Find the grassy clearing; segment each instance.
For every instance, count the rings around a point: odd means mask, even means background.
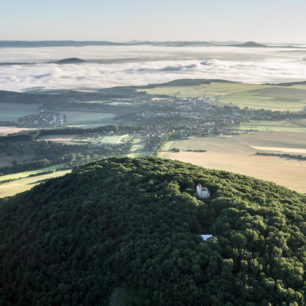
[[[67,170],[63,171],[59,171],[48,174],[38,176],[30,177],[25,178],[2,184],[0,184],[0,198],[6,197],[8,196],[12,196],[21,192],[27,191],[40,183],[45,180],[57,177],[62,176],[70,172],[70,170]]]
[[[176,142],[173,141],[168,141],[164,144],[163,145],[161,149],[161,151],[169,151],[170,149],[174,147],[174,143]]]
[[[129,139],[131,140],[133,145],[132,144],[131,153],[127,155],[130,157],[139,157],[148,155],[151,152],[148,152],[144,151],[145,143],[145,141],[143,137],[139,135],[134,135]]]
[[[102,143],[113,144],[119,144],[125,142],[125,140],[127,140],[129,135],[127,134],[123,135],[118,135],[108,136],[104,136],[101,141]]]
[[[14,121],[18,120],[18,118],[28,115],[37,113],[39,110],[40,105],[36,104],[27,104],[7,103],[0,103],[0,121]]]
[[[31,175],[35,175],[44,172],[51,171],[55,171],[63,166],[65,164],[61,164],[53,166],[45,168],[44,168],[37,170],[28,171],[11,174],[0,176],[0,182],[1,182],[9,180],[15,180],[27,177]]]
[[[306,192],[306,161],[301,161],[290,159],[284,159],[277,157],[255,155],[259,147],[264,147],[281,148],[284,150],[306,150],[306,133],[281,132],[267,133],[250,133],[237,136],[221,137],[194,137],[187,140],[180,140],[170,143],[162,149],[165,150],[159,154],[161,157],[174,159],[213,169],[226,170],[247,175],[274,182],[300,192]],[[207,150],[207,152],[199,153],[191,152],[187,152],[187,150]],[[177,153],[169,152],[173,148],[179,148],[181,152]],[[169,150],[166,153],[165,148]]]

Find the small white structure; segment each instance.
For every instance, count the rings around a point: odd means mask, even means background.
[[[210,194],[209,190],[205,187],[204,186],[203,188],[201,184],[198,184],[196,188],[197,196],[201,199],[206,199],[210,198]]]
[[[203,241],[206,241],[210,238],[214,236],[210,234],[204,234],[199,236],[201,237]]]

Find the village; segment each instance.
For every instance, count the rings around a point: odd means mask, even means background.
[[[21,127],[34,129],[45,135],[53,135],[53,142],[60,142],[47,147],[55,155],[51,158],[48,154],[41,154],[41,148],[44,148],[43,144],[51,140],[40,138],[31,142],[31,146],[37,148],[38,156],[42,158],[47,156],[52,164],[64,160],[68,164],[75,166],[94,159],[125,154],[136,156],[150,154],[157,155],[167,141],[171,140],[187,139],[193,136],[206,137],[211,136],[234,135],[242,133],[239,128],[241,123],[257,120],[269,121],[278,120],[288,120],[300,115],[287,112],[272,111],[263,109],[257,110],[246,108],[240,108],[231,104],[225,105],[219,103],[213,98],[201,97],[197,98],[149,97],[138,97],[134,98],[116,99],[101,104],[98,113],[103,119],[103,114],[111,109],[115,116],[112,124],[106,124],[101,120],[101,126],[94,128],[86,128],[82,127],[72,128],[67,124],[65,115],[61,113],[61,109],[56,109],[52,111],[46,107],[40,107],[39,113],[21,117],[17,120],[8,124]]]
[[[150,136],[156,138],[164,139],[165,133],[168,137],[187,138],[192,135],[208,136],[223,135],[236,133],[239,126],[242,122],[247,122],[251,120],[286,120],[292,118],[292,113],[280,112],[275,112],[261,109],[257,110],[246,108],[242,109],[233,105],[223,105],[216,102],[215,98],[209,98],[202,97],[198,98],[164,98],[142,99],[138,98],[134,103],[141,107],[141,111],[135,112],[119,118],[128,122],[136,122],[138,126],[146,127],[149,131],[146,132],[146,136]]]
[[[65,121],[65,116],[59,113],[58,113],[47,111],[41,108],[38,114],[35,114],[29,115],[19,118],[17,122],[15,122],[17,127],[32,128],[55,128],[63,126]]]

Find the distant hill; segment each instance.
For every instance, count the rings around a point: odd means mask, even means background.
[[[306,81],[302,81],[298,82],[294,82],[282,83],[280,83],[274,85],[281,86],[287,86],[302,85],[306,85]]]
[[[185,46],[227,46],[237,44],[232,41],[223,42],[215,41],[134,41],[121,42],[101,41],[73,41],[69,40],[57,41],[20,41],[0,40],[0,48],[3,47],[21,48],[26,47],[62,47],[69,46],[73,47],[90,46],[130,46],[145,45],[168,46],[180,47]]]
[[[156,84],[151,84],[144,86],[137,86],[137,88],[150,88],[166,86],[195,86],[203,84],[210,84],[213,82],[237,83],[235,82],[225,80],[217,79],[178,79],[176,80],[164,83]]]
[[[179,162],[148,157],[136,159],[124,158],[110,158],[74,170],[72,174],[46,182],[25,193],[0,201],[0,305],[262,305],[305,305],[303,254],[306,243],[302,228],[305,221],[305,196],[273,184],[229,172],[210,170]],[[204,201],[196,198],[195,189],[199,182],[211,192],[211,198]],[[200,235],[212,235],[206,242]]]
[[[77,41],[67,40],[53,41],[55,40],[47,41],[22,41],[4,40],[0,40],[0,47],[8,47],[17,48],[22,47],[20,48],[27,47],[58,47],[71,46],[78,47],[82,46],[99,45],[99,46],[110,45],[114,46],[117,45],[124,45],[124,43],[117,42],[101,41]]]
[[[65,58],[67,59],[63,59],[55,62],[55,63],[60,64],[75,64],[84,63],[85,61],[81,59],[77,58]]]
[[[235,44],[231,46],[239,47],[243,47],[258,48],[264,48],[269,46],[262,44],[256,42],[250,41],[240,44]]]
[[[47,101],[45,95],[37,93],[21,93],[17,92],[7,91],[0,90],[0,106],[2,102],[3,103],[7,103],[34,104],[41,104]]]
[[[0,40],[0,47],[11,48],[43,47],[71,47],[94,46],[136,46],[141,45],[164,46],[182,47],[185,46],[226,46],[249,47],[266,47],[289,48],[306,48],[302,45],[291,45],[287,44],[273,45],[266,45],[250,41],[242,44],[238,42],[234,41],[136,41],[136,40],[124,42],[98,41],[74,41],[70,40],[50,41],[22,41],[4,40]]]
[[[222,45],[225,43],[219,42],[193,41],[138,41],[134,40],[134,41],[121,42],[101,41],[74,41],[70,40],[56,41],[20,41],[0,40],[0,47],[14,47],[12,48],[21,47],[58,47],[71,46],[75,47],[86,46],[116,46],[133,45],[146,45],[169,46],[182,46],[195,45],[199,46],[212,45]]]

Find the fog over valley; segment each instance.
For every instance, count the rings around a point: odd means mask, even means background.
[[[152,83],[160,83],[183,78],[220,79],[250,83],[271,83],[301,81],[306,80],[306,51],[303,47],[293,48],[253,48],[224,46],[190,47],[174,47],[142,45],[135,46],[101,46],[67,47],[17,48],[0,48],[0,90],[25,91],[39,89],[43,90],[54,89],[91,89],[127,85],[146,85]]]

